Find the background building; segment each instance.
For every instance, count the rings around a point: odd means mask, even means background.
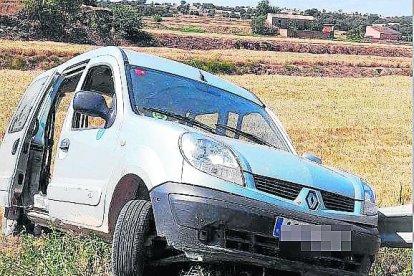
[[[388,27],[373,25],[371,26],[367,26],[366,29],[365,37],[377,40],[400,40],[401,38],[401,33]]]
[[[22,4],[22,0],[0,0],[0,15],[12,15],[16,13],[21,10],[23,6]]]
[[[288,29],[291,25],[295,25],[295,27],[299,30],[304,30],[316,19],[312,16],[308,16],[292,14],[277,14],[269,13],[267,17],[267,22],[268,24],[281,29]]]

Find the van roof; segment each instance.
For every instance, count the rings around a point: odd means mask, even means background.
[[[123,49],[111,46],[109,47],[104,47],[98,48],[75,57],[72,59],[57,67],[58,72],[62,72],[65,68],[89,59],[105,55],[112,55],[122,63],[125,58],[125,56],[130,64],[150,69],[162,71],[194,80],[201,81],[201,73],[207,83],[211,85],[227,91],[249,100],[260,105],[264,104],[251,92],[234,84],[207,72],[198,69],[178,62],[152,55],[139,52],[128,49]]]

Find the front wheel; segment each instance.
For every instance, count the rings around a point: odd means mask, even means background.
[[[151,222],[153,218],[151,203],[149,201],[141,200],[131,200],[122,209],[118,217],[113,237],[112,249],[112,253],[111,257],[113,274],[119,276],[127,276],[131,275],[142,276],[144,275],[144,265],[146,260],[145,251],[145,242],[150,230]]]

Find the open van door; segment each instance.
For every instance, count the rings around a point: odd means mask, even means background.
[[[57,76],[54,70],[43,73],[39,76],[30,84],[22,98],[12,118],[9,126],[6,132],[0,147],[0,207],[6,207],[5,214],[8,218],[9,208],[7,207],[20,206],[16,199],[22,191],[25,180],[27,162],[28,158],[31,135],[38,127],[37,122],[32,121],[45,94],[53,84]]]

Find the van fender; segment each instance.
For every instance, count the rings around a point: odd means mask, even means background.
[[[127,158],[118,167],[118,173],[114,175],[113,181],[111,181],[106,190],[103,229],[106,233],[110,233],[116,223],[117,215],[122,208],[129,200],[138,199],[144,199],[149,200],[149,191],[154,187],[168,181],[174,181],[170,179],[181,181],[181,169],[173,175],[167,173],[166,165],[154,150],[147,147],[141,147],[132,151],[133,155],[129,154]],[[179,166],[182,168],[182,159]]]

